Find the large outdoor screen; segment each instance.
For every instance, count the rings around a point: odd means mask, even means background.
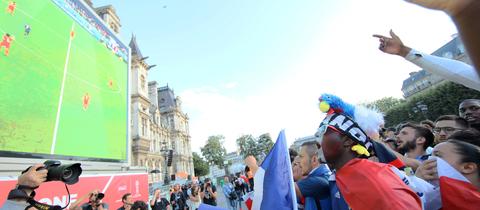
[[[128,71],[129,50],[85,5],[77,0],[0,0],[0,146],[0,156],[19,157],[74,159],[87,159],[111,161],[125,161],[127,154]]]

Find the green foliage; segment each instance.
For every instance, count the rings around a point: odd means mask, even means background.
[[[210,136],[205,146],[201,148],[202,155],[204,156],[208,163],[213,163],[213,164],[218,166],[221,168],[223,167],[224,157],[226,154],[226,150],[223,146],[223,141],[225,137],[221,135],[217,135],[215,136]]]
[[[458,106],[464,99],[475,98],[480,98],[480,92],[466,87],[462,85],[450,82],[446,82],[424,92],[414,96],[403,102],[391,108],[385,113],[386,127],[390,127],[406,121],[419,122],[426,119],[434,120],[442,115],[453,114],[458,115]],[[418,104],[423,104],[427,106],[428,110],[424,112],[418,111]]]
[[[265,133],[265,134],[260,135],[257,140],[259,149],[263,154],[265,156],[267,155],[273,146],[274,144],[271,137],[269,133]]]
[[[193,157],[194,170],[195,176],[197,176],[198,177],[207,175],[209,172],[209,166],[207,162],[200,156],[195,152],[192,153]]]
[[[256,145],[257,143],[255,138],[251,135],[243,135],[236,140],[238,146],[240,150],[240,154],[246,157],[250,155],[257,157],[259,155],[258,152]]]
[[[244,135],[238,138],[237,140],[237,144],[240,150],[240,154],[246,157],[250,155],[254,156],[258,159],[263,159],[273,146],[274,143],[273,143],[272,139],[268,133],[266,133],[261,135],[257,138],[255,138],[251,135]]]
[[[392,108],[404,102],[404,101],[405,100],[392,97],[385,97],[378,100],[376,100],[370,103],[368,103],[362,104],[369,108],[374,108],[378,110],[383,113],[385,113]]]

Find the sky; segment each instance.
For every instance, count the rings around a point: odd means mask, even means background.
[[[332,93],[351,103],[363,103],[390,96],[402,98],[401,86],[404,79],[408,78],[408,74],[420,69],[397,56],[387,55],[378,50],[378,40],[371,36],[376,33],[386,35],[391,28],[399,35],[405,44],[423,52],[431,53],[449,41],[457,31],[449,17],[441,12],[425,9],[401,0],[181,0],[144,0],[140,1],[126,0],[94,0],[94,6],[113,5],[121,21],[121,39],[128,43],[132,34],[136,35],[142,54],[149,57],[146,63],[158,65],[149,71],[148,79],[157,81],[160,85],[169,85],[182,100],[183,110],[189,117],[192,151],[199,152],[211,135],[225,135],[224,145],[229,153],[236,150],[235,140],[243,134],[258,136],[264,133],[270,133],[274,141],[281,129],[285,129],[289,144],[298,138],[314,134],[323,116],[318,107],[318,97],[323,93]]]

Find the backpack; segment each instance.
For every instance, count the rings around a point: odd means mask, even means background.
[[[229,194],[230,199],[232,200],[236,200],[237,198],[237,194],[233,189]]]

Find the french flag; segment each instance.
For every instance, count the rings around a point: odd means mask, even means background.
[[[371,141],[375,155],[379,160],[379,162],[389,164],[401,170],[403,170],[405,168],[405,164],[398,158],[396,157],[394,153],[387,149],[385,145],[380,143],[376,141]]]
[[[479,190],[472,184],[459,172],[445,161],[437,157],[437,169],[439,178],[439,182],[441,198],[442,210],[469,210],[477,208],[480,208],[480,194]]]
[[[293,176],[284,130],[282,130],[279,135],[273,147],[255,174],[254,196],[252,210],[288,210],[297,209],[297,206],[294,187]]]

